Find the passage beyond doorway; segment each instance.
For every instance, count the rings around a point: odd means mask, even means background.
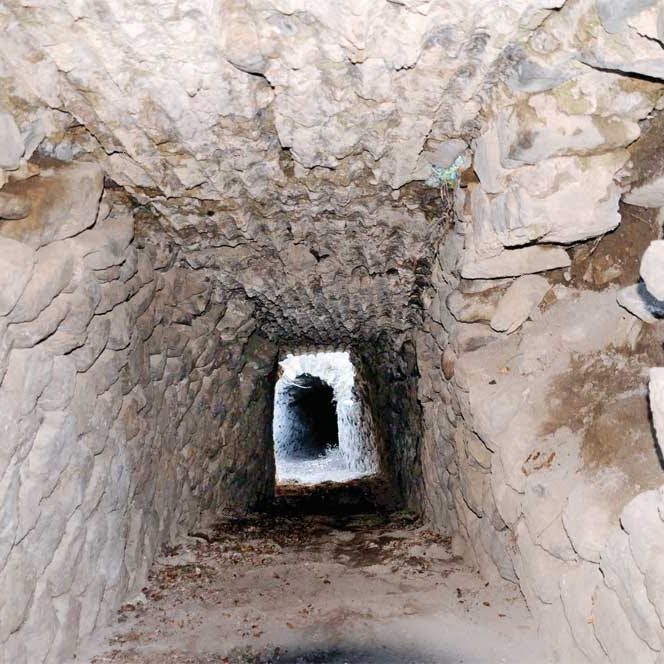
[[[281,374],[276,384],[273,428],[277,483],[291,482],[313,484],[328,481],[342,482],[376,473],[378,469],[378,457],[371,416],[366,406],[358,397],[355,382],[355,371],[348,352],[322,352],[302,355],[289,355],[280,362]]]

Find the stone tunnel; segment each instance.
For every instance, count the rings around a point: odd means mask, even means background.
[[[379,480],[398,514],[411,514],[426,532],[449,542],[455,561],[491,587],[512,588],[549,660],[566,664],[664,663],[664,215],[664,4],[659,0],[340,0],[334,4],[309,0],[0,0],[0,663],[29,664],[84,661],[84,646],[117,622],[118,610],[146,587],[165,551],[225,516],[265,513],[278,495],[280,452],[320,464],[331,453],[332,479]],[[331,354],[348,362],[350,379],[322,359]],[[233,659],[171,659],[165,656],[140,662],[227,662]],[[421,657],[402,662],[499,661]]]

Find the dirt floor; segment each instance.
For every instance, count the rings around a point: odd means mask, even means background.
[[[492,587],[452,555],[450,541],[420,525],[411,513],[387,511],[385,500],[378,509],[367,496],[366,483],[359,482],[345,488],[331,485],[310,493],[307,487],[285,487],[271,514],[223,520],[212,529],[189,537],[182,545],[165,550],[155,564],[148,584],[140,595],[120,610],[117,624],[98,638],[95,656],[82,658],[95,664],[201,664],[205,663],[236,664],[545,664],[550,661],[540,651],[532,620],[515,586]]]

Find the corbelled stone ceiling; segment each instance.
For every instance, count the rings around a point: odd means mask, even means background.
[[[372,336],[381,329],[401,329],[418,318],[420,298],[442,230],[437,189],[423,186],[433,164],[446,165],[464,151],[481,123],[480,110],[507,66],[524,57],[523,43],[562,0],[470,0],[462,3],[426,0],[346,0],[333,5],[315,0],[183,1],[126,0],[19,2],[0,3],[0,54],[1,98],[39,138],[46,135],[41,151],[66,160],[87,151],[101,162],[109,177],[144,207],[144,230],[153,245],[175,247],[163,260],[178,261],[195,268],[209,268],[220,288],[244,290],[258,305],[266,331],[280,338],[296,337],[321,341]]]
[[[492,587],[507,580],[523,595],[548,648],[560,664],[664,663],[664,300],[664,0],[0,0],[0,405],[0,664],[62,664],[144,584],[158,551],[224,512],[240,514],[272,503],[275,485],[272,415],[279,361],[286,354],[347,349],[354,365],[358,449],[369,450],[395,499],[447,537]]]

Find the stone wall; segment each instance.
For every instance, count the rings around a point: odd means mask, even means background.
[[[421,407],[417,400],[418,370],[415,348],[411,335],[399,335],[395,337],[386,335],[369,344],[357,346],[355,363],[360,377],[359,384],[365,386],[367,402],[375,424],[375,430],[381,458],[381,468],[393,487],[396,499],[411,509],[419,511],[421,503],[422,471],[420,452],[420,442],[422,430]]]
[[[201,274],[176,266],[154,270],[154,252],[139,248],[131,214],[103,188],[101,169],[92,163],[31,165],[30,179],[17,179],[2,189],[0,235],[0,401],[3,409],[0,458],[0,662],[63,662],[74,653],[79,640],[110,619],[120,602],[143,585],[148,568],[158,548],[198,522],[204,509],[246,509],[270,494],[274,475],[271,455],[262,442],[269,437],[275,348],[255,333],[251,310],[243,300],[221,299]]]
[[[645,254],[642,284],[639,274],[641,257],[651,241],[661,236],[661,164],[654,156],[661,146],[662,55],[642,40],[653,31],[657,10],[648,3],[615,4],[575,2],[545,20],[528,41],[508,88],[495,89],[482,127],[472,145],[473,163],[454,199],[458,220],[442,244],[425,303],[427,311],[417,344],[420,379],[418,395],[425,419],[422,446],[424,507],[430,521],[455,536],[455,549],[475,562],[488,581],[501,577],[519,585],[553,654],[561,662],[664,662],[661,567],[664,556],[663,465],[651,423],[650,407],[658,417],[659,374],[654,372],[648,404],[648,368],[662,365],[661,288],[657,241]],[[652,56],[646,73],[645,50]]]
[[[18,119],[0,111],[0,398],[4,408],[0,472],[0,656],[11,662],[42,660],[56,661],[112,612],[123,593],[139,584],[158,545],[221,507],[244,509],[269,494],[274,471],[268,445],[276,351],[270,343],[353,347],[361,399],[373,415],[381,461],[407,504],[447,531],[487,577],[517,582],[561,662],[662,662],[662,466],[648,411],[648,369],[662,366],[661,243],[648,249],[640,282],[640,257],[661,234],[664,39],[661,3],[654,0],[372,1],[343,0],[333,10],[316,0],[235,3],[219,0],[181,12],[181,2],[136,0],[131,20],[114,3],[1,3],[0,102]],[[453,195],[457,222],[440,218],[436,177],[459,158],[463,168]],[[137,203],[138,233],[117,189],[102,196],[102,170]],[[663,427],[661,371],[652,373],[650,406],[660,435]],[[66,165],[30,159],[39,154],[77,162]]]

